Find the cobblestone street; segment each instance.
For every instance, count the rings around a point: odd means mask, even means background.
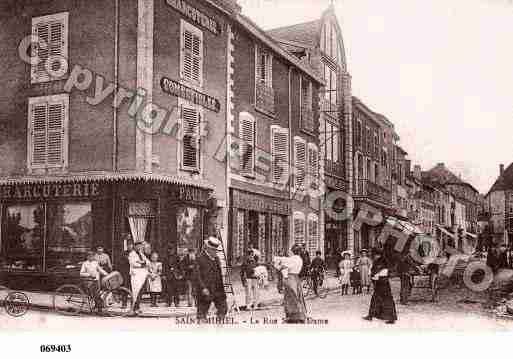
[[[312,323],[297,328],[302,329],[313,329],[372,330],[381,329],[406,330],[513,330],[513,320],[499,319],[482,308],[482,304],[485,300],[484,294],[472,292],[466,289],[458,289],[450,287],[452,289],[441,289],[440,300],[436,303],[430,302],[426,291],[414,289],[411,303],[406,306],[397,304],[399,321],[391,327],[378,320],[370,322],[362,320],[367,311],[371,295],[358,295],[340,296],[340,291],[332,291],[326,299],[308,298],[307,305]],[[0,326],[3,328],[31,330],[43,329],[62,330],[79,330],[83,328],[103,330],[138,330],[143,329],[168,330],[186,330],[196,326],[188,321],[195,318],[193,310],[189,310],[190,317],[174,316],[163,318],[106,318],[89,316],[77,317],[69,317],[42,310],[32,310],[22,317],[16,318],[8,316],[3,307],[0,316]],[[248,312],[235,313],[229,317],[237,326],[226,324],[223,329],[237,328],[265,330],[274,329],[282,322],[283,312],[278,299],[266,304],[266,308],[252,313]],[[392,284],[395,298],[398,298],[399,282],[393,279]],[[216,329],[218,325],[208,325],[208,329]],[[276,291],[273,286],[269,291]],[[78,320],[81,324],[77,325]]]

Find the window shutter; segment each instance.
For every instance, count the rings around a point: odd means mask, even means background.
[[[183,33],[183,42],[182,55],[183,59],[182,64],[182,76],[186,79],[191,80],[193,76],[193,69],[192,71],[193,65],[192,51],[193,43],[193,36],[191,32],[184,30]]]
[[[303,243],[305,239],[305,222],[304,218],[297,216],[298,217],[295,216],[293,220],[294,226],[294,243],[296,244]]]
[[[310,253],[314,253],[318,248],[319,233],[318,228],[318,220],[316,215],[311,215],[313,216],[309,216],[308,223],[308,239],[307,246]]]
[[[241,153],[240,155],[241,161],[241,172],[245,174],[253,174],[254,169],[255,155],[255,123],[254,119],[241,116],[239,124],[240,149]]]
[[[64,113],[65,109],[63,103],[54,103],[48,105],[48,124],[47,129],[48,143],[47,152],[48,150],[47,164],[50,166],[55,166],[59,167],[63,165],[64,157],[63,151],[64,147]]]
[[[270,54],[268,53],[266,57],[266,84],[268,87],[272,87],[272,70],[273,58],[272,54]]]
[[[288,135],[287,130],[279,128],[274,128],[272,131],[272,179],[274,183],[285,184],[288,178]]]
[[[67,138],[67,113],[68,99],[67,95],[57,95],[56,97],[36,98],[29,99],[30,123],[30,146],[28,150],[29,154],[29,168],[36,168],[65,167],[67,160]]]
[[[47,23],[42,23],[35,25],[34,34],[40,38],[41,42],[36,45],[36,52],[38,57],[40,61],[36,66],[35,64],[34,78],[40,79],[47,78],[48,76],[45,69],[45,64],[48,59],[49,55],[50,45],[50,25]],[[49,46],[44,46],[43,43],[45,43]]]
[[[199,86],[202,86],[203,74],[202,70],[203,64],[203,39],[201,30],[200,30],[185,22],[182,22],[182,43],[181,66],[181,74],[183,79]]]
[[[265,77],[266,79],[265,73],[266,69],[265,68],[265,56],[262,50],[259,46],[255,47],[256,54],[255,58],[256,60],[256,69],[255,67],[256,78],[257,82],[261,82],[264,81],[265,83]]]
[[[35,45],[35,53],[40,60],[38,64],[32,66],[31,71],[31,77],[33,82],[43,82],[51,80],[45,68],[47,60],[51,57],[59,56],[67,59],[68,55],[68,28],[68,13],[60,13],[33,19],[32,26],[32,34],[40,38],[41,42]],[[57,71],[60,69],[60,63],[56,61],[55,63],[52,63],[52,70]],[[44,42],[47,46],[43,45]]]
[[[295,163],[295,188],[303,190],[305,186],[306,170],[306,153],[307,151],[306,146],[306,142],[298,138],[294,140]]]
[[[186,170],[199,170],[200,164],[200,149],[199,130],[200,118],[201,118],[199,110],[193,107],[182,106],[182,149],[182,168]]]
[[[317,179],[319,175],[319,156],[318,149],[313,144],[309,144],[308,149],[308,169],[310,177],[311,184],[311,188],[316,189],[317,189],[318,186]]]
[[[36,168],[44,167],[46,165],[47,145],[46,137],[47,127],[47,108],[46,104],[36,104],[31,107],[31,134],[32,138],[31,159],[31,167]]]

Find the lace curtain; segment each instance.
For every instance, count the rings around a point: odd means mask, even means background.
[[[145,240],[149,221],[152,214],[151,207],[148,202],[133,202],[129,203],[128,218],[129,223],[131,232],[134,242],[140,242]]]

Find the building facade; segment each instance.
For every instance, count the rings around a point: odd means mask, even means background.
[[[313,68],[285,50],[271,37],[245,16],[238,14],[234,22],[230,41],[229,86],[231,109],[228,120],[228,146],[230,150],[228,173],[229,205],[230,210],[228,251],[230,264],[239,265],[249,244],[259,249],[265,261],[270,262],[273,256],[287,254],[293,243],[304,243],[310,253],[323,249],[323,239],[320,220],[320,206],[322,187],[319,135],[319,101],[322,78]]]
[[[313,21],[270,30],[268,32],[279,44],[289,52],[314,68],[323,78],[325,85],[319,94],[320,108],[319,126],[320,146],[324,194],[323,203],[324,210],[320,212],[320,223],[323,228],[324,246],[323,250],[329,261],[339,250],[353,249],[352,212],[352,202],[349,198],[352,192],[352,140],[351,135],[352,127],[351,78],[348,69],[341,27],[335,14],[334,6],[332,4],[322,15],[320,19]]]
[[[359,99],[353,96],[353,127],[353,162],[354,174],[353,179],[355,207],[355,217],[363,209],[371,212],[369,216],[383,217],[394,208],[392,200],[392,172],[395,166],[394,156],[397,138],[392,123],[382,115],[373,111]],[[359,253],[361,249],[367,249],[376,245],[377,232],[375,227],[364,222],[360,229],[354,229],[354,253]]]
[[[226,71],[229,20],[238,9],[234,1],[185,1],[161,0],[101,1],[56,0],[44,1],[3,1],[0,7],[0,31],[4,40],[0,64],[5,89],[0,93],[3,158],[1,165],[1,228],[0,277],[12,287],[38,287],[53,288],[77,274],[88,250],[102,244],[117,266],[126,247],[128,233],[136,240],[146,240],[162,257],[181,248],[199,248],[204,237],[227,228],[228,223],[225,163],[211,160],[225,137],[227,96]],[[27,62],[30,46],[39,61]],[[34,37],[33,43],[23,40],[30,35]]]

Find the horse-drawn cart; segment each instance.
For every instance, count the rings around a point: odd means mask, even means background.
[[[436,302],[438,298],[440,283],[441,263],[446,262],[445,258],[439,257],[440,253],[440,247],[437,240],[426,235],[422,230],[408,222],[392,217],[387,217],[384,222],[384,226],[388,226],[395,231],[389,231],[389,237],[384,239],[383,245],[385,255],[391,267],[391,275],[401,278],[401,301],[406,302],[410,297],[414,289],[427,290],[432,301]],[[398,238],[397,233],[403,234],[404,238]]]

